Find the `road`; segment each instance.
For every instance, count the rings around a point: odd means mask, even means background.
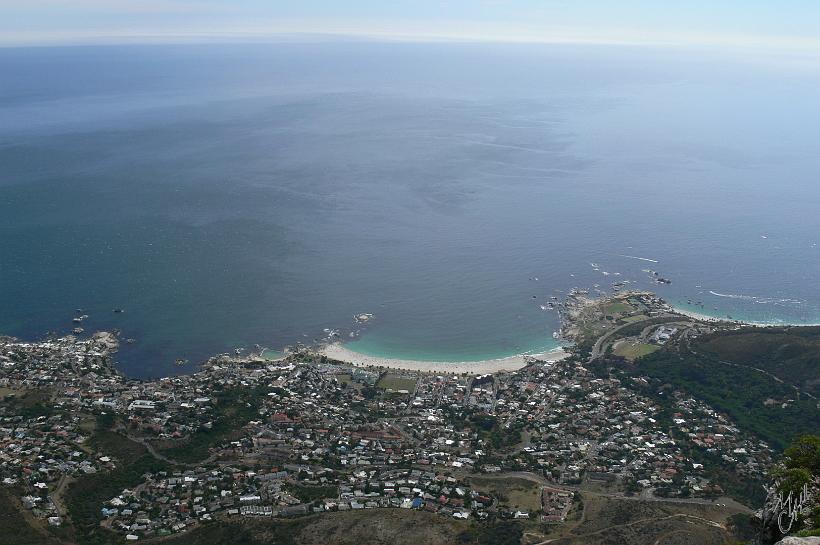
[[[673,314],[663,314],[658,316],[650,317],[645,320],[627,323],[617,327],[598,338],[598,339],[593,346],[589,360],[590,361],[594,360],[601,356],[606,350],[602,347],[607,340],[620,331],[638,324],[645,322],[653,321],[661,319],[675,319],[688,320],[688,318],[684,316]],[[649,325],[649,326],[658,325],[664,322],[660,321]]]

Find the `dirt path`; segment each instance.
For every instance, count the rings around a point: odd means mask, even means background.
[[[192,463],[184,463],[171,459],[160,453],[147,441],[145,439],[127,435],[128,439],[140,444],[146,448],[151,455],[157,459],[173,465],[188,467],[195,467],[212,463],[216,460],[217,455],[213,454],[203,460]]]
[[[567,539],[579,539],[597,535],[620,528],[624,528],[647,523],[648,522],[656,522],[678,518],[693,520],[710,526],[719,528],[725,531],[726,527],[723,525],[708,519],[694,515],[684,514],[675,514],[667,516],[646,518],[627,523],[611,526],[595,531],[582,534],[570,535],[556,538],[552,538],[533,545],[545,545],[550,543]]]
[[[60,515],[64,517],[67,515],[67,510],[63,502],[63,494],[67,485],[74,480],[66,474],[63,474],[54,490],[50,495]]]

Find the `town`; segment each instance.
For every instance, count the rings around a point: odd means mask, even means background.
[[[99,333],[87,338],[69,336],[30,343],[0,338],[0,481],[19,492],[23,506],[48,525],[59,527],[72,512],[65,491],[74,482],[95,474],[111,474],[127,463],[112,446],[112,437],[142,450],[157,466],[98,502],[94,522],[130,541],[182,532],[214,520],[235,517],[294,517],[321,512],[388,508],[421,510],[454,519],[521,519],[561,525],[577,508],[583,491],[597,490],[613,497],[667,498],[709,503],[725,493],[696,453],[700,452],[730,463],[740,475],[761,480],[773,462],[767,445],[700,400],[676,393],[672,415],[613,376],[603,376],[576,355],[557,361],[532,361],[519,371],[477,376],[353,367],[302,349],[274,362],[255,355],[244,357],[223,355],[212,358],[196,373],[147,381],[126,379],[115,370],[112,356],[118,342],[111,334]],[[513,501],[493,479],[510,475],[523,476],[536,486],[537,505]],[[661,343],[681,333],[661,324],[649,342]]]

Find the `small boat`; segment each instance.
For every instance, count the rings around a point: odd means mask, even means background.
[[[77,327],[73,329],[73,333],[78,335],[84,332],[84,329],[81,327]]]

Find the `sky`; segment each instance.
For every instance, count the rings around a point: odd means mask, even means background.
[[[820,51],[820,0],[286,0],[0,0],[0,45],[102,42],[253,40],[287,36],[338,35],[367,38],[432,41],[443,40],[472,40],[560,43],[643,44],[752,47]]]

